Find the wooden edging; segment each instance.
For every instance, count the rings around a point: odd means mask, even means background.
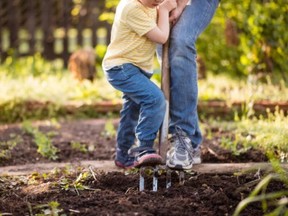
[[[13,176],[22,175],[28,175],[34,173],[32,172],[37,172],[42,173],[49,172],[56,168],[72,167],[87,167],[91,166],[94,170],[95,169],[101,170],[106,172],[117,171],[123,171],[115,166],[114,162],[110,160],[105,160],[103,161],[83,161],[76,163],[51,163],[29,164],[24,165],[12,166],[0,167],[0,176],[9,175]],[[193,170],[199,173],[213,173],[218,174],[225,173],[248,172],[258,170],[273,171],[272,164],[263,162],[264,163],[203,163],[198,165],[194,165]],[[280,166],[288,172],[288,163],[281,163]]]
[[[207,114],[222,114],[224,115],[232,112],[233,114],[236,109],[239,113],[245,106],[245,102],[233,102],[232,104],[228,105],[226,101],[222,100],[212,100],[204,101],[200,100],[198,103],[198,110]],[[253,110],[257,113],[261,114],[266,113],[268,108],[271,112],[274,112],[277,108],[277,106],[279,110],[283,110],[284,113],[288,114],[288,102],[286,101],[273,102],[269,101],[256,101],[253,105]],[[114,102],[108,101],[104,101],[106,102],[99,102],[92,105],[82,105],[85,106],[93,106],[94,110],[98,112],[103,113],[120,111],[120,110],[122,106],[121,101]],[[73,105],[71,105],[72,109]]]

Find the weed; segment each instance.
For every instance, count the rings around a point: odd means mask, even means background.
[[[36,216],[47,216],[45,215],[53,216],[62,216],[62,214],[60,215],[58,214],[60,213],[64,210],[63,209],[59,209],[60,204],[56,201],[52,201],[47,204],[44,204],[36,206],[35,209],[42,209],[43,214],[36,214]],[[64,213],[63,216],[65,215]]]
[[[269,174],[259,182],[255,189],[252,191],[250,195],[239,203],[233,215],[233,216],[237,216],[250,204],[256,202],[261,202],[263,211],[265,214],[263,215],[270,216],[275,216],[280,215],[287,216],[288,210],[287,206],[288,204],[288,190],[283,189],[282,191],[278,191],[267,193],[266,192],[267,187],[270,182],[275,180],[276,181],[282,180],[281,179],[281,174]],[[268,212],[268,206],[274,206],[274,209],[272,211]],[[286,184],[286,189],[288,186],[287,181]]]
[[[57,153],[59,150],[54,146],[53,145],[51,139],[45,134],[39,131],[38,128],[33,127],[30,122],[27,121],[22,124],[22,129],[34,137],[34,140],[38,148],[37,151],[39,153],[43,156],[47,158],[52,160],[56,160],[58,158]]]
[[[59,180],[59,184],[60,188],[61,188],[66,191],[69,190],[76,191],[76,192],[79,196],[79,190],[91,189],[87,186],[85,186],[85,184],[88,180],[92,178],[92,175],[88,172],[80,172],[80,173],[75,180],[74,180],[69,177],[63,177]]]
[[[83,153],[87,153],[88,149],[87,151],[87,148],[85,144],[81,144],[80,142],[76,142],[72,141],[71,143],[71,147],[72,149]]]
[[[9,136],[13,139],[6,141],[0,141],[0,159],[9,159],[11,156],[11,151],[15,148],[18,143],[22,142],[22,138],[19,136],[14,137],[14,135]]]
[[[283,162],[287,161],[288,157],[288,126],[287,124],[288,120],[288,116],[284,115],[283,111],[275,109],[277,110],[273,113],[267,110],[267,117],[262,116],[258,117],[252,116],[254,117],[245,118],[245,117],[237,119],[233,122],[229,121],[210,121],[209,124],[212,127],[220,128],[221,130],[226,131],[230,135],[221,138],[221,145],[237,154],[241,152],[241,151],[245,151],[251,148],[255,148],[263,151],[264,152],[274,152],[279,161]]]
[[[114,137],[115,137],[116,133],[116,130],[114,125],[112,121],[112,119],[110,119],[106,121],[104,131],[103,130],[102,134],[105,138],[110,139]]]

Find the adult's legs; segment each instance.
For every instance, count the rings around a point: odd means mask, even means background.
[[[202,136],[199,127],[197,108],[198,96],[198,80],[196,60],[196,50],[195,43],[197,39],[210,22],[218,5],[218,0],[192,0],[191,5],[187,5],[178,21],[171,31],[170,48],[169,56],[171,71],[170,119],[169,132],[173,134],[175,131],[176,126],[178,126],[188,135],[192,142],[194,149],[202,142]]]

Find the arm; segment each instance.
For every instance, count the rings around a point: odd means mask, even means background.
[[[165,0],[164,2],[159,5],[158,12],[158,17],[157,26],[151,30],[147,33],[146,34],[147,37],[154,42],[162,44],[164,44],[167,40],[169,36],[170,27],[169,20],[169,12],[175,8],[177,4],[176,5],[176,0]]]

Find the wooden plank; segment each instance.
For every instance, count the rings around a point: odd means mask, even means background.
[[[70,19],[70,15],[71,5],[72,1],[70,0],[62,0],[62,8],[61,6],[62,14],[62,23],[61,27],[64,29],[64,33],[63,44],[62,58],[64,62],[64,66],[67,67],[68,63],[69,56],[68,45],[68,30],[70,26],[70,22],[69,24]]]
[[[83,34],[82,36],[83,31],[84,23],[83,25],[84,21],[83,23],[84,18],[82,16],[80,11],[80,13],[77,21],[77,47],[82,47],[83,45]]]
[[[25,3],[29,5],[26,6],[28,7],[26,21],[26,27],[29,33],[29,54],[32,55],[35,53],[35,46],[36,42],[35,40],[36,22],[36,16],[35,11],[36,13],[35,6],[35,1],[28,1]]]
[[[92,39],[91,43],[93,48],[97,45],[97,38],[96,29],[97,31],[99,21],[98,20],[100,14],[97,12],[96,8],[99,7],[99,2],[97,1],[92,0],[88,1],[87,0],[88,14],[88,18],[91,22],[91,26],[88,26],[91,28],[92,32]]]
[[[123,171],[123,169],[119,169],[114,165],[114,161],[108,160],[104,160],[98,161],[92,160],[94,161],[83,161],[76,163],[49,163],[29,164],[16,166],[12,166],[0,167],[0,176],[7,175],[28,175],[34,172],[44,173],[49,172],[56,168],[75,167],[80,166],[86,168],[90,166],[94,169],[102,170],[106,172],[117,171]],[[243,173],[250,172],[255,172],[259,170],[264,170],[268,172],[273,171],[272,164],[264,162],[262,163],[213,163],[215,164],[209,163],[205,163],[194,165],[192,171],[205,174],[211,173],[216,174],[229,174],[241,172]],[[288,163],[281,163],[280,166],[288,172]],[[163,169],[166,167],[162,166],[161,168]]]
[[[3,27],[2,29],[3,24],[5,9],[3,5],[4,2],[2,1],[0,1],[0,64],[3,61],[2,56],[3,49],[2,45],[2,41]]]
[[[17,52],[19,45],[18,35],[19,23],[19,16],[20,10],[19,5],[20,1],[18,0],[10,0],[9,2],[8,0],[7,10],[10,12],[6,15],[8,15],[8,27],[10,32],[9,33],[10,47],[14,49],[16,52],[15,54],[19,53]]]
[[[43,1],[40,1],[41,6],[41,26],[43,33],[43,56],[47,59],[52,60],[54,57],[54,42],[53,31],[54,31],[52,19],[52,8],[53,3],[52,0],[47,0]]]

